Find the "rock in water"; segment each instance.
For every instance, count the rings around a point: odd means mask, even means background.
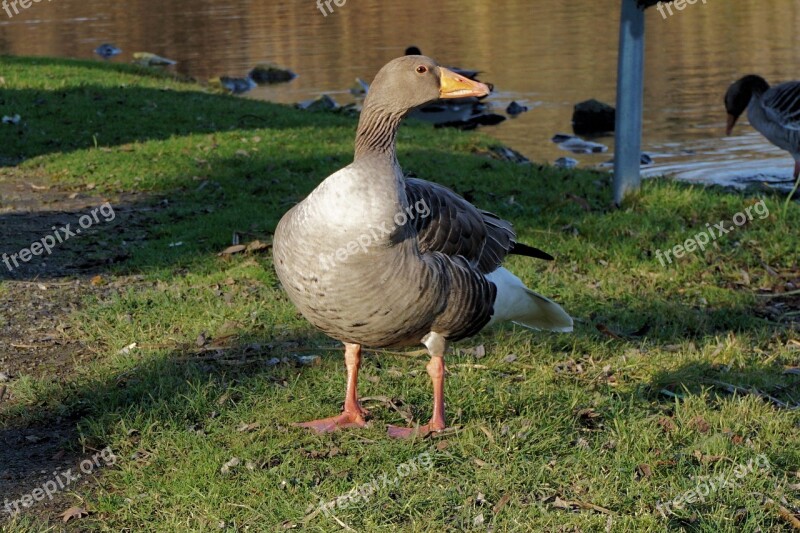
[[[528,107],[521,105],[515,101],[513,101],[507,106],[506,112],[511,116],[515,116],[528,111]]]
[[[578,154],[595,153],[602,153],[607,151],[608,147],[602,144],[584,140],[578,137],[562,134],[557,134],[550,140],[555,143],[558,144],[559,148]]]
[[[579,163],[576,159],[567,157],[561,157],[554,162],[554,166],[561,168],[568,169],[575,168]]]
[[[574,132],[580,135],[615,131],[615,109],[610,105],[591,99],[575,105],[572,120]]]
[[[257,65],[250,71],[249,76],[251,78],[258,84],[269,84],[287,82],[293,80],[297,75],[291,71],[269,63],[265,63]]]
[[[296,107],[300,109],[312,111],[331,111],[336,110],[339,106],[333,98],[327,95],[323,95],[318,98],[297,103]]]

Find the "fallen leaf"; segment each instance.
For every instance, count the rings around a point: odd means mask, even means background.
[[[201,347],[205,345],[207,341],[208,340],[205,332],[201,332],[197,337],[195,342],[196,346]]]
[[[296,356],[295,359],[296,363],[301,366],[314,366],[320,364],[321,360],[320,356],[314,355],[307,356]]]
[[[511,494],[509,493],[505,493],[507,494],[504,494],[493,508],[493,512],[494,514],[498,514],[511,498]]]
[[[567,509],[571,510],[571,505],[566,501],[561,499],[560,497],[556,496],[552,504],[554,508],[555,507],[561,509]]]
[[[476,358],[480,358],[484,357],[486,353],[485,348],[483,344],[482,344],[472,348],[465,348],[460,351],[466,355],[471,355]]]
[[[724,457],[720,455],[705,455],[698,450],[694,450],[696,451],[692,455],[702,463],[706,464],[715,463],[723,459]]]
[[[248,433],[253,431],[259,428],[260,427],[260,423],[256,422],[248,424],[249,423],[242,423],[237,429],[238,432],[243,432]]]
[[[588,212],[591,212],[591,207],[588,201],[583,198],[573,194],[567,194],[567,198],[572,201],[576,203],[584,210]]]
[[[710,430],[710,426],[701,416],[697,416],[690,422],[690,426],[695,428],[698,432],[702,433],[706,433]]]
[[[646,463],[642,463],[642,464],[637,465],[637,471],[640,477],[646,478],[651,476],[652,475],[652,471],[651,467],[647,464]]]
[[[272,246],[270,243],[264,243],[258,240],[251,241],[246,247],[246,252],[253,252],[268,249]]]
[[[667,417],[663,417],[658,420],[659,427],[661,425],[662,430],[667,433],[673,432],[678,429],[676,425],[671,418]]]
[[[79,519],[88,516],[89,514],[84,508],[80,507],[71,507],[59,515],[65,523],[72,519]]]
[[[121,355],[125,355],[130,354],[131,351],[137,348],[137,344],[138,343],[134,342],[119,350],[117,353]]]
[[[247,247],[244,245],[239,244],[237,245],[230,246],[218,254],[218,256],[233,255],[245,251]]]
[[[240,458],[234,457],[231,459],[222,466],[220,470],[221,474],[226,475],[230,474],[231,470],[236,467],[241,463]]]
[[[566,361],[557,363],[554,367],[554,371],[557,373],[563,373],[582,374],[584,373],[584,369],[581,363],[577,363],[575,360],[571,359]]]
[[[591,408],[576,410],[576,416],[582,425],[590,429],[599,429],[603,427],[602,419],[602,415]]]
[[[596,329],[603,334],[615,339],[620,340],[625,340],[621,336],[609,329],[606,325],[600,323],[596,325]]]

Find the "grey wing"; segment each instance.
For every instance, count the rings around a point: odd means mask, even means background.
[[[440,185],[422,180],[407,177],[405,181],[408,201],[416,216],[411,222],[417,234],[418,244],[420,252],[440,252],[451,257],[462,256],[470,263],[476,265],[479,271],[484,274],[490,273],[500,266],[503,260],[514,248],[516,236],[510,223],[491,213],[478,209],[456,193]]]
[[[778,85],[768,90],[761,99],[761,104],[769,117],[776,122],[785,128],[790,129],[800,130],[800,81],[794,81]]]
[[[459,256],[451,257],[439,252],[433,252],[424,258],[442,275],[441,280],[446,282],[446,289],[442,292],[447,296],[443,306],[431,325],[431,331],[442,333],[449,341],[456,341],[476,334],[488,323],[494,312],[493,307],[496,296],[496,286],[491,282],[463,257]]]

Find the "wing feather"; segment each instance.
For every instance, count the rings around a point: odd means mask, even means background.
[[[785,128],[790,129],[800,130],[800,81],[794,81],[781,84],[774,87],[765,92],[761,100],[761,104],[768,117]]]
[[[480,272],[486,274],[496,269],[513,248],[516,236],[510,223],[489,212],[479,210],[456,193],[440,185],[422,180],[411,178],[406,178],[406,192],[410,206],[424,205],[430,210],[428,216],[418,216],[412,221],[417,234],[419,248],[421,252],[440,252],[449,256],[462,256],[470,263],[476,265]],[[427,210],[414,207],[416,214]]]

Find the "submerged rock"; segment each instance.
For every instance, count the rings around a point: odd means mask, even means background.
[[[649,165],[653,163],[653,159],[650,155],[646,153],[642,153],[640,156],[640,165],[644,166]],[[606,165],[613,165],[615,160],[613,157],[612,159],[611,159],[604,164]]]
[[[573,129],[576,134],[589,134],[611,132],[615,130],[615,109],[610,105],[591,99],[575,105],[572,119]]]
[[[133,63],[145,67],[156,67],[169,66],[177,64],[177,61],[173,60],[148,52],[135,52],[133,55]]]
[[[249,77],[259,84],[270,84],[286,82],[293,80],[297,75],[290,70],[282,68],[270,63],[257,64],[250,72]]]
[[[566,157],[561,157],[554,162],[554,166],[559,168],[570,169],[575,168],[579,163],[577,159]]]
[[[523,165],[530,165],[531,161],[520,153],[513,149],[503,145],[494,145],[489,148],[488,152],[479,152],[479,155],[481,155],[494,159],[511,162]]]
[[[316,111],[329,111],[336,110],[339,106],[333,98],[327,95],[323,95],[316,99],[308,100],[296,104],[296,107],[303,110]]]
[[[527,106],[521,105],[515,101],[513,101],[507,106],[506,112],[511,116],[516,116],[529,110]]]
[[[564,134],[556,134],[551,140],[564,150],[579,154],[584,153],[603,153],[608,150],[607,146],[602,144],[584,140],[578,137]]]

